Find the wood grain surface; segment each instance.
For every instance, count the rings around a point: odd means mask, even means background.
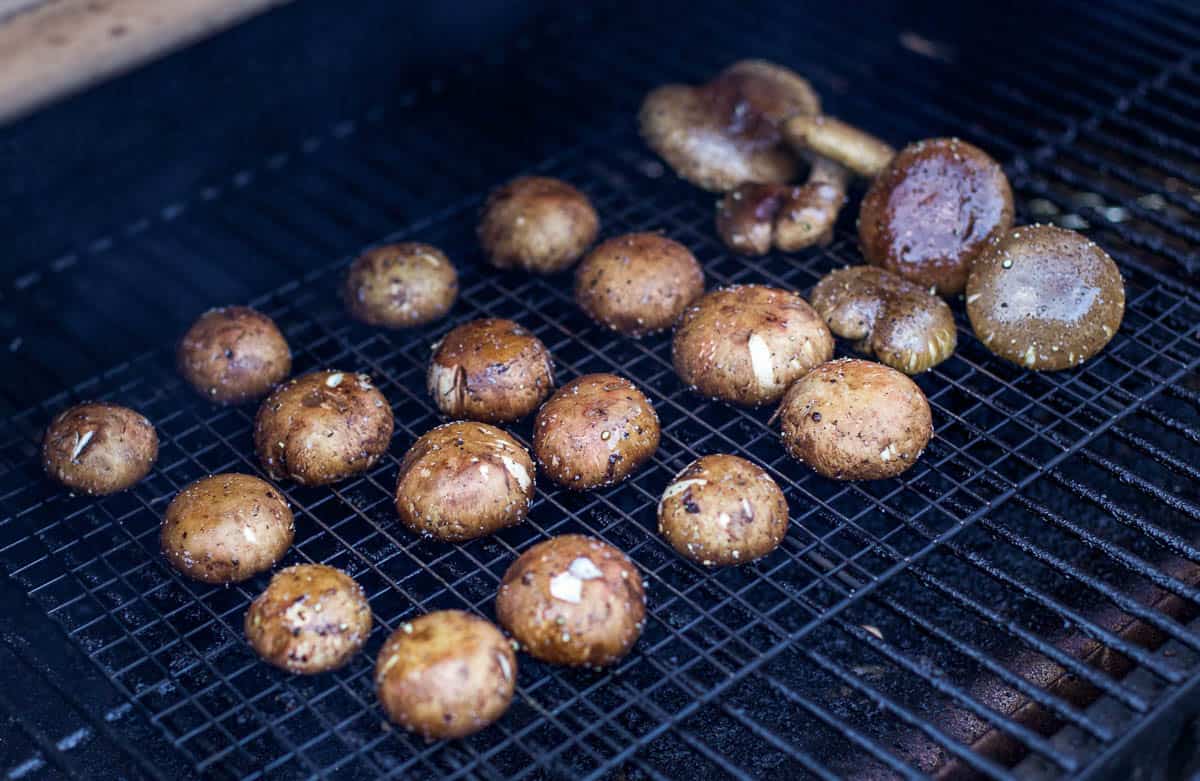
[[[211,34],[287,0],[0,0],[0,123],[18,117],[52,99],[103,80],[150,59]]]

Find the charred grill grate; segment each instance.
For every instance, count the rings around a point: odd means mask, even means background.
[[[865,39],[861,56],[879,69],[841,68],[837,25],[781,8],[779,24],[756,24],[755,53],[789,62],[811,76],[837,110],[897,139],[958,131],[1008,162],[1024,217],[1091,225],[1128,275],[1127,315],[1120,334],[1102,355],[1075,372],[1037,376],[995,360],[965,328],[957,355],[919,380],[933,404],[937,436],[922,461],[901,480],[847,485],[821,479],[786,458],[762,411],[748,412],[697,399],[674,378],[666,335],[633,342],[603,333],[578,312],[563,281],[498,275],[481,268],[472,235],[477,197],[408,228],[403,236],[439,244],[461,265],[463,293],[451,320],[412,334],[384,334],[347,322],[333,293],[340,265],[310,273],[254,303],[278,320],[293,345],[297,372],[327,366],[369,371],[394,405],[398,431],[390,456],[367,475],[324,490],[282,485],[297,512],[297,543],[284,563],[312,560],[343,566],[364,584],[379,622],[365,653],[342,672],[310,679],[287,678],[259,662],[241,639],[241,615],[266,578],[223,590],[181,580],[156,552],[159,517],[173,494],[192,479],[215,471],[257,471],[249,435],[254,408],[214,409],[183,388],[161,350],[127,362],[14,418],[16,434],[0,447],[0,565],[200,772],[222,775],[598,776],[622,771],[629,777],[724,777],[975,772],[991,778],[1083,776],[1129,758],[1200,691],[1200,636],[1191,623],[1200,604],[1200,296],[1175,280],[1194,265],[1200,150],[1189,146],[1200,17],[1162,4],[1134,13],[1101,2],[1078,11],[1087,22],[1043,85],[1028,49],[978,69],[971,85],[936,57],[976,57],[983,62],[995,51],[950,52],[920,38],[904,44],[936,55],[900,72],[878,65],[904,55]],[[616,489],[579,496],[543,488],[529,522],[489,539],[453,546],[418,540],[397,524],[390,501],[398,459],[414,439],[437,422],[422,386],[429,344],[455,324],[482,315],[517,318],[554,352],[562,378],[602,369],[626,374],[648,391],[663,421],[663,444],[653,463]],[[546,534],[594,533],[628,552],[647,576],[651,617],[635,652],[612,672],[561,671],[522,657],[517,700],[500,724],[466,741],[430,745],[382,726],[370,681],[374,652],[397,623],[432,608],[465,607],[489,615],[499,577],[517,554]],[[713,236],[711,198],[666,176],[626,126],[642,88],[664,76],[696,80],[744,52],[716,46],[701,60],[672,65],[632,33],[588,104],[571,93],[590,73],[585,59],[558,71],[531,66],[531,77],[580,123],[613,128],[540,168],[586,188],[603,216],[605,235],[656,228],[692,247],[713,284],[759,280],[804,291],[833,266],[861,262],[849,219],[825,250],[753,261],[730,256]],[[220,247],[287,266],[299,252],[329,258],[388,231],[397,194],[359,158],[402,156],[372,135],[269,186],[126,238],[124,254],[168,267]],[[695,456],[720,451],[740,452],[767,466],[789,496],[793,526],[781,550],[747,568],[710,573],[681,559],[655,534],[655,503],[670,477]],[[53,412],[80,397],[112,396],[145,412],[159,428],[162,454],[153,474],[130,493],[95,501],[64,496],[41,477],[34,456],[38,430]],[[689,20],[700,39],[718,41],[746,23],[730,6]],[[1099,55],[1091,45],[1118,32],[1129,47]],[[788,33],[809,24],[804,53],[791,53]],[[112,320],[127,299],[97,303]],[[527,443],[528,422],[513,429]]]

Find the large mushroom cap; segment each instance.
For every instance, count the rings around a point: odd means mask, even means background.
[[[972,262],[987,241],[1001,234],[1013,224],[1013,203],[1011,189],[1001,166],[981,149],[957,139],[947,138],[915,142],[896,155],[872,184],[861,204],[859,231],[863,254],[871,265],[880,266],[946,296],[962,292]]]
[[[648,144],[682,177],[703,188],[715,191],[727,191],[744,182],[785,183],[795,176],[798,161],[785,142],[777,125],[791,115],[819,113],[819,98],[806,80],[787,68],[760,60],[745,60],[733,64],[703,86],[671,84],[656,88],[645,97],[639,116],[641,131]]]
[[[1099,246],[1076,232],[1048,225],[1017,227],[987,246],[974,263],[967,286],[967,312],[975,333],[994,354],[1032,370],[1059,370],[1076,366],[1099,352],[1113,338],[1122,321],[1125,301],[1124,280],[1115,263]]]

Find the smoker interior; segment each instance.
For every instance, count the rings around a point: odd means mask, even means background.
[[[872,2],[849,14],[831,4],[611,6],[536,23],[516,41],[318,132],[297,126],[294,143],[63,249],[30,226],[13,226],[29,251],[6,284],[5,403],[15,412],[0,448],[0,561],[7,614],[0,647],[13,680],[0,695],[7,726],[3,770],[17,777],[95,777],[100,769],[150,776],[793,778],[863,777],[1128,778],[1132,768],[1175,762],[1169,746],[1200,705],[1200,533],[1200,299],[1195,290],[1200,204],[1200,148],[1195,147],[1200,12],[1182,2],[1021,5],[985,25],[929,7]],[[668,335],[629,341],[598,329],[571,302],[569,279],[498,273],[483,265],[472,234],[483,193],[499,179],[530,170],[570,179],[595,201],[606,235],[658,229],[692,248],[713,284],[761,281],[806,292],[828,269],[861,262],[854,229],[855,191],[831,246],[755,260],[731,255],[713,234],[713,197],[675,179],[637,139],[633,118],[642,93],[663,81],[699,81],[740,56],[774,58],[810,77],[830,111],[895,142],[955,133],[1006,163],[1021,219],[1086,229],[1125,271],[1128,307],[1121,331],[1101,355],[1073,372],[1034,375],[996,359],[972,336],[958,300],[959,352],[917,380],[932,402],[937,436],[919,464],[897,481],[845,484],[824,480],[786,457],[764,410],[745,411],[697,398],[672,373]],[[367,588],[377,624],[365,652],[343,671],[311,678],[287,677],[259,662],[241,638],[242,614],[267,577],[222,589],[182,580],[157,553],[158,518],[179,488],[212,471],[260,472],[251,452],[251,407],[214,408],[183,387],[173,371],[170,342],[203,307],[246,300],[277,319],[293,348],[296,372],[325,366],[370,372],[393,405],[398,429],[389,455],[367,474],[326,489],[282,486],[297,515],[297,543],[282,563],[321,561],[345,568]],[[453,546],[416,538],[396,522],[391,499],[399,455],[438,419],[423,389],[430,344],[456,324],[480,316],[511,317],[533,330],[555,354],[560,380],[595,370],[623,373],[648,392],[663,422],[663,443],[653,462],[622,486],[578,496],[542,482],[529,522],[486,539]],[[626,550],[647,578],[649,611],[645,634],[629,658],[607,672],[565,671],[522,656],[515,705],[499,723],[466,741],[427,743],[385,725],[372,694],[373,655],[398,623],[432,609],[460,607],[491,617],[498,579],[517,554],[548,535],[588,532]],[[753,565],[712,572],[679,558],[655,533],[655,504],[668,479],[698,454],[738,452],[764,465],[788,495],[793,524],[781,549]],[[40,476],[35,444],[48,417],[76,400],[101,397],[135,406],[158,426],[162,449],[155,471],[131,492],[98,500],[68,496]],[[333,292],[349,255],[371,242],[400,237],[437,243],[460,265],[463,292],[450,318],[414,332],[386,333],[349,322]],[[512,430],[528,444],[528,421]],[[76,183],[104,193],[101,179]]]

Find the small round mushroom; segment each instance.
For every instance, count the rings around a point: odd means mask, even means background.
[[[435,345],[427,378],[428,390],[440,411],[446,416],[493,422],[505,422],[519,419],[533,412],[554,388],[554,365],[549,351],[539,339],[519,324],[507,319],[479,319],[458,326]]]
[[[777,401],[792,382],[832,356],[834,345],[833,338],[824,322],[800,296],[792,292],[760,285],[723,287],[710,292],[685,311],[676,329],[673,344],[673,362],[679,378],[702,395],[748,406],[757,406]]]
[[[836,163],[820,158],[814,158],[806,184],[797,186],[778,184],[743,183],[728,193],[718,205],[716,222],[718,234],[729,248],[742,254],[755,256],[767,254],[773,246],[784,252],[795,252],[814,245],[826,245],[831,241],[838,216],[845,201],[849,177],[845,169]]]
[[[645,595],[642,579],[636,567],[621,551],[599,540],[575,534],[558,536],[531,547],[510,566],[502,579],[496,603],[496,614],[501,625],[535,658],[554,664],[599,668],[613,664],[628,653],[642,633],[645,619]]]
[[[1001,166],[981,149],[952,137],[915,142],[896,155],[872,184],[862,202],[859,220],[859,233],[863,253],[869,263],[887,269],[945,296],[963,292],[971,265],[987,242],[1005,232],[1012,225],[1014,212],[1011,188]]]
[[[369,325],[398,329],[426,324],[443,316],[450,310],[458,294],[458,277],[454,266],[442,251],[427,243],[405,242],[371,248],[363,253],[351,264],[343,285],[343,299],[350,314],[356,319]]]
[[[362,587],[346,573],[333,567],[319,564],[302,564],[286,568],[276,573],[265,590],[250,604],[245,617],[244,630],[251,646],[267,662],[288,672],[309,675],[341,668],[364,646],[372,626],[371,610]]]
[[[1048,225],[1017,227],[985,247],[975,262],[966,288],[967,313],[975,333],[994,354],[1026,368],[1041,371],[1055,371],[1077,366],[1101,351],[1118,331],[1123,318],[1125,302],[1124,280],[1117,266],[1103,249],[1076,232]]]
[[[565,270],[577,261],[596,237],[599,229],[599,219],[588,197],[566,182],[551,177],[520,177],[493,191],[488,200],[478,231],[481,244],[491,263],[499,269],[518,269],[540,274],[552,274]]]
[[[521,522],[525,518],[534,496],[534,465],[527,451],[507,433],[491,425],[472,422],[457,422],[438,426],[420,437],[405,456],[400,466],[395,497],[396,508],[403,522],[414,532],[444,541],[464,541],[486,535]]]
[[[498,720],[510,705],[514,691],[517,663],[511,644],[491,622],[460,610],[444,610],[426,614],[404,624],[389,636],[378,656],[375,671],[375,683],[378,698],[389,720],[428,739],[456,739],[478,732]]]
[[[42,449],[43,465],[47,474],[69,489],[91,495],[107,495],[130,488],[148,474],[158,455],[158,439],[154,427],[144,416],[129,408],[105,402],[85,402],[67,409],[55,416],[45,432]]]
[[[847,358],[824,363],[793,384],[782,401],[780,411],[783,443],[790,455],[826,477],[839,480],[870,480],[894,477],[909,469],[921,455],[933,433],[931,411],[923,392],[910,378],[893,369],[874,362]]]
[[[328,484],[369,469],[388,448],[394,425],[392,411],[386,400],[367,375],[333,370],[310,372],[279,387],[261,406],[256,417],[254,431],[255,448],[264,469],[274,480],[289,479],[304,485]]]
[[[654,454],[659,444],[660,426],[656,412],[645,395],[627,379],[611,374],[590,374],[575,379],[558,390],[539,411],[534,422],[534,452],[545,473],[558,484],[569,489],[580,491],[617,484],[634,472]]]
[[[707,566],[722,566],[746,563],[766,555],[777,548],[785,536],[789,522],[787,502],[779,486],[760,466],[738,456],[718,454],[705,456],[693,462],[678,474],[665,490],[658,505],[658,530],[675,550],[685,557]]]
[[[704,273],[692,253],[684,245],[656,233],[642,232],[608,239],[592,250],[577,268],[575,283],[575,298],[580,307],[595,321],[613,330],[631,336],[638,337],[672,327],[682,310],[704,292]]]
[[[291,353],[287,342],[273,320],[251,308],[242,306],[232,306],[209,310],[193,323],[178,345],[177,363],[180,374],[196,391],[210,400],[222,404],[236,404],[264,396],[277,384],[285,379],[291,371]]]
[[[809,82],[787,68],[762,60],[745,60],[733,64],[703,86],[668,84],[652,90],[644,99],[639,115],[640,132],[650,147],[681,177],[706,190],[728,191],[745,182],[785,183],[796,177],[797,159],[783,139],[777,123],[794,114],[819,114],[820,101]]]
[[[918,285],[883,269],[870,266],[854,266],[831,271],[817,283],[810,297],[813,308],[822,316],[835,335],[855,341],[854,349],[877,358],[882,363],[910,375],[922,372],[942,362],[955,351],[957,338],[953,315],[946,302]]]
[[[230,473],[215,475],[195,481],[180,492],[168,506],[160,532],[161,549],[171,565],[184,575],[203,582],[218,584],[240,582],[269,569],[282,558],[292,543],[294,534],[293,515],[286,502],[274,487],[262,480],[249,475]]]
[[[838,163],[859,176],[873,178],[881,172],[895,155],[895,150],[885,142],[857,127],[832,117],[819,115],[797,115],[786,120],[782,125],[783,134],[796,150],[802,153],[809,152]]]

